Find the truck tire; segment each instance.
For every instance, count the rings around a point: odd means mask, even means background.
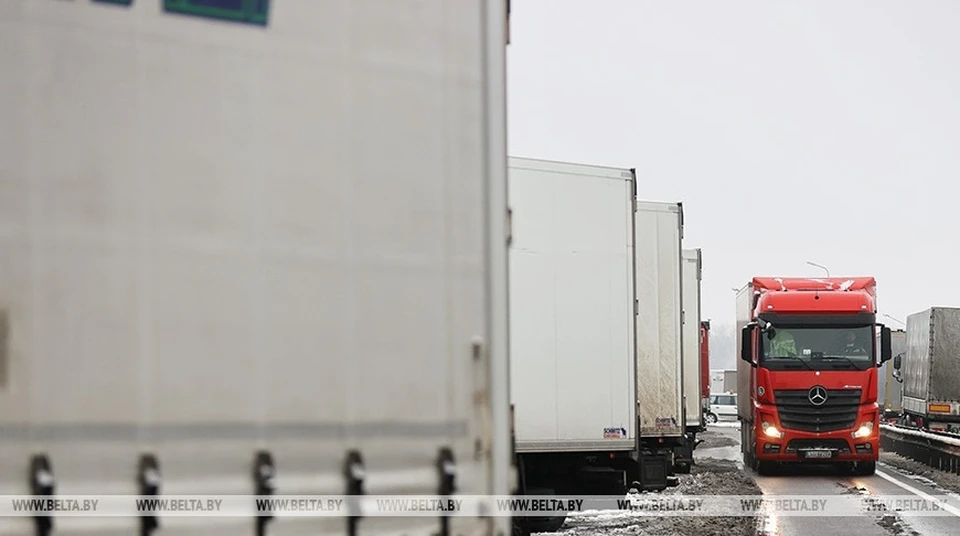
[[[543,517],[527,518],[526,522],[515,523],[514,528],[514,534],[519,534],[525,536],[536,533],[550,533],[559,531],[562,527],[566,519],[566,515],[554,517]]]
[[[854,474],[858,476],[871,476],[875,474],[876,468],[876,461],[862,461],[856,463]]]
[[[512,536],[529,536],[532,534],[528,527],[518,520],[514,520],[512,530]]]
[[[533,533],[552,532],[556,532],[564,525],[566,518],[566,514],[550,517],[535,516],[517,519],[514,520],[513,535],[526,536]],[[524,495],[533,496],[545,496],[556,495],[555,490],[546,488],[532,488],[525,491]]]
[[[763,476],[767,476],[771,475],[775,472],[776,466],[776,462],[765,460],[756,460],[756,471],[759,475]]]

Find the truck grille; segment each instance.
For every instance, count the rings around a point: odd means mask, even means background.
[[[859,410],[861,395],[860,389],[827,390],[826,402],[819,406],[815,405],[809,400],[810,389],[804,390],[775,390],[774,395],[780,419],[781,425],[786,429],[813,432],[824,432],[840,430],[851,428],[855,425]]]

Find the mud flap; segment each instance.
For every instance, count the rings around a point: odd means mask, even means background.
[[[651,491],[661,491],[665,489],[669,486],[670,462],[669,457],[665,454],[642,454],[639,460],[640,472],[640,481],[633,484],[638,490]]]
[[[694,462],[693,457],[694,444],[691,436],[687,433],[673,449],[674,464],[673,469],[675,473],[689,473]]]

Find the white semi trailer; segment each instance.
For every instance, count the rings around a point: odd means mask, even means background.
[[[639,201],[635,227],[636,248],[637,350],[637,380],[641,446],[653,453],[668,453],[672,458],[671,467],[674,472],[689,472],[692,461],[693,444],[686,432],[684,417],[683,388],[682,269],[683,207],[679,202]]]
[[[531,495],[623,492],[636,481],[646,490],[665,489],[669,457],[644,455],[638,445],[634,228],[636,197],[633,170],[513,157],[509,160],[509,200],[512,217],[512,242],[510,250],[510,312],[511,398],[514,405],[517,461],[522,492]],[[557,530],[564,518],[540,518],[535,530]]]
[[[702,253],[700,249],[682,249],[682,297],[683,309],[682,318],[683,402],[685,430],[695,445],[696,434],[703,431],[705,427],[704,401],[702,391],[701,320]]]
[[[503,0],[393,2],[358,0],[302,0],[226,2],[183,0],[88,1],[4,0],[0,8],[0,331],[0,495],[162,495],[509,494],[512,488],[508,397],[504,69],[506,13]],[[0,534],[150,534],[158,522],[162,534],[229,535],[353,534],[357,519],[310,517],[40,517],[0,518]],[[360,533],[509,535],[510,518],[364,518]]]

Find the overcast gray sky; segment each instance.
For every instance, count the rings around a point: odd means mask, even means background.
[[[804,263],[809,260],[829,267],[833,275],[876,275],[880,311],[900,319],[932,305],[960,305],[960,212],[958,208],[960,151],[960,1],[843,0],[769,1],[513,0],[508,61],[509,148],[511,155],[637,168],[641,198],[685,202],[686,246],[704,249],[704,316],[719,322],[733,322],[734,291],[754,275],[823,276],[823,271]],[[893,328],[901,325],[883,318]]]

